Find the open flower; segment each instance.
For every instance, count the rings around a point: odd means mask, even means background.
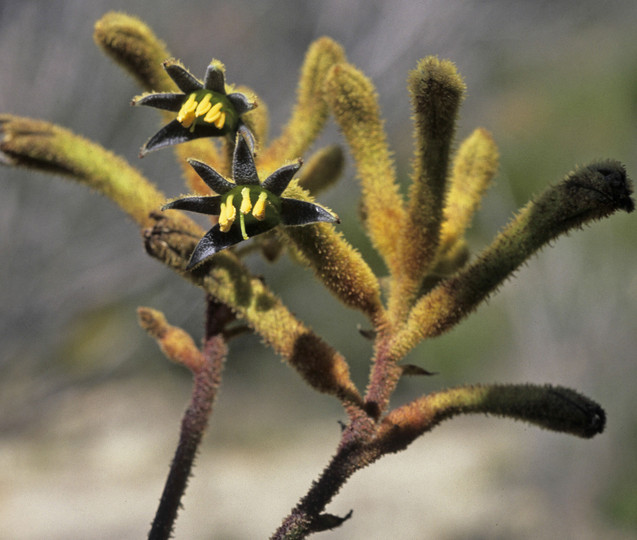
[[[219,215],[218,222],[199,242],[192,254],[187,269],[190,269],[216,253],[251,237],[268,231],[280,224],[286,226],[297,226],[320,222],[340,222],[336,215],[321,206],[311,202],[280,197],[302,164],[301,160],[278,169],[261,183],[258,177],[253,155],[245,138],[238,133],[233,158],[232,175],[234,182],[227,180],[211,167],[200,161],[192,159],[188,160],[197,173],[218,196],[196,196],[177,199],[165,205],[161,210],[172,209],[186,210],[211,215]]]
[[[242,131],[254,147],[252,136],[241,120],[241,115],[255,107],[255,103],[249,101],[248,97],[242,93],[226,93],[223,65],[214,59],[207,69],[203,84],[175,60],[167,60],[162,66],[183,93],[148,93],[137,97],[132,101],[132,105],[143,105],[165,110],[177,112],[177,117],[152,136],[141,149],[140,156],[162,147],[183,142],[202,137],[220,136],[228,134],[234,135],[237,131]]]

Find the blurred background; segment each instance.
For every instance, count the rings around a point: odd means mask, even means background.
[[[411,112],[405,85],[408,72],[423,56],[436,55],[454,60],[468,87],[458,129],[458,141],[481,125],[492,132],[501,152],[501,169],[469,233],[472,246],[477,253],[527,200],[580,164],[607,157],[621,160],[634,179],[637,175],[637,4],[633,2],[456,2],[359,0],[311,2],[289,0],[233,1],[104,0],[82,1],[0,0],[0,112],[45,119],[66,126],[127,158],[171,197],[184,191],[172,152],[163,150],[138,161],[138,149],[160,124],[154,111],[129,108],[130,99],[139,92],[132,80],[98,50],[92,39],[93,23],[108,10],[122,10],[143,18],[197,76],[214,56],[226,64],[228,81],[252,86],[271,109],[271,136],[279,135],[295,97],[297,76],[308,44],[324,34],[333,37],[376,85],[401,181],[407,184],[412,148]],[[145,538],[163,485],[190,390],[190,374],[164,359],[154,342],[137,326],[135,308],[140,304],[163,310],[169,320],[201,339],[204,303],[202,294],[145,254],[136,228],[112,203],[69,181],[2,167],[0,177],[0,538],[16,539]],[[634,215],[620,214],[558,240],[523,267],[475,314],[449,334],[421,345],[407,359],[439,375],[401,381],[394,405],[451,385],[485,382],[536,382],[572,386],[602,403],[608,415],[607,431],[593,440],[582,440],[499,419],[467,416],[442,425],[399,455],[388,457],[354,476],[327,510],[335,514],[355,513],[342,529],[322,534],[327,539],[634,538],[637,533],[637,364],[637,229]],[[233,340],[221,390],[176,529],[176,539],[253,539],[270,535],[327,463],[338,440],[342,409],[331,398],[315,393],[255,337]],[[356,332],[365,319],[341,306],[303,270],[284,258],[270,266],[254,256],[247,261],[300,317],[349,359],[357,385],[365,388],[371,345]],[[350,161],[341,182],[320,199],[342,216],[342,230],[380,274],[384,271],[356,219],[358,187]],[[332,122],[319,144],[342,140]]]

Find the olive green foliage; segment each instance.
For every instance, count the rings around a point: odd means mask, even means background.
[[[224,249],[196,265],[189,265],[190,256],[205,232],[175,205],[162,212],[167,198],[128,163],[96,144],[46,122],[7,115],[0,116],[0,157],[3,163],[67,176],[96,190],[116,203],[139,227],[147,253],[204,291],[207,299],[206,336],[201,350],[184,331],[169,325],[164,315],[150,308],[139,308],[140,324],[155,338],[168,358],[189,368],[194,373],[193,402],[185,417],[179,446],[150,537],[169,537],[194,456],[208,418],[228,352],[227,340],[237,333],[235,322],[258,335],[315,390],[338,398],[348,418],[334,457],[272,538],[302,538],[315,532],[342,525],[345,519],[325,513],[325,507],[353,473],[389,453],[400,451],[442,421],[460,414],[481,413],[518,419],[547,429],[589,438],[603,431],[606,414],[600,406],[571,389],[547,385],[469,385],[428,394],[391,410],[389,403],[400,377],[428,372],[400,361],[423,340],[446,333],[472,312],[536,252],[558,236],[620,210],[633,211],[632,186],[621,163],[607,159],[574,170],[526,204],[482,252],[471,258],[465,235],[482,197],[497,173],[499,156],[495,141],[486,130],[478,128],[463,141],[455,142],[455,125],[466,86],[452,62],[431,57],[421,60],[407,78],[414,125],[413,170],[406,197],[401,192],[374,85],[359,69],[349,63],[342,48],[326,36],[311,44],[301,70],[297,96],[290,118],[279,137],[268,142],[268,109],[253,90],[229,84],[227,89],[250,96],[256,106],[245,108],[231,130],[218,130],[217,137],[197,137],[172,147],[183,168],[187,190],[216,204],[216,195],[185,160],[203,162],[231,184],[238,171],[236,133],[240,123],[250,132],[256,146],[249,153],[261,180],[302,158],[307,161],[281,195],[303,208],[316,207],[315,196],[335,182],[343,168],[344,151],[333,145],[306,156],[330,116],[337,122],[354,163],[361,192],[362,225],[386,267],[386,274],[378,276],[333,222],[298,221],[300,226],[285,226],[285,221],[246,244],[272,261],[286,250],[294,260],[310,268],[324,287],[346,306],[365,314],[372,329],[365,334],[374,342],[366,391],[353,384],[347,359],[297,318],[259,276],[252,274],[238,249]],[[108,13],[95,26],[95,42],[134,77],[144,92],[177,93],[177,85],[165,71],[175,64],[165,46],[141,20],[119,13]],[[163,121],[174,122],[175,112],[163,111]],[[226,68],[217,60],[214,65],[223,78]],[[212,227],[217,226],[217,217],[210,210]]]

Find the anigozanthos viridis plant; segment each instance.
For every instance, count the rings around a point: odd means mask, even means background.
[[[296,102],[291,115],[280,136],[268,143],[268,108],[251,89],[240,89],[254,98],[259,106],[244,113],[240,119],[253,135],[259,150],[254,157],[256,169],[266,176],[286,162],[296,160],[305,154],[320,133],[328,118],[328,107],[324,93],[324,81],[329,68],[346,59],[342,47],[326,37],[319,39],[309,47],[301,72]],[[259,235],[254,241],[268,259],[275,258],[284,245],[295,253],[295,259],[308,265],[329,290],[347,305],[363,312],[373,321],[379,322],[384,317],[380,296],[379,282],[358,251],[353,247],[328,223],[323,222],[311,227],[277,227],[275,235]],[[132,74],[145,89],[154,89],[162,93],[174,87],[176,82],[159,67],[164,64],[162,55],[170,55],[162,43],[153,36],[151,31],[137,20],[121,14],[110,14],[97,22],[95,36],[98,44]],[[291,181],[283,194],[284,198],[309,203],[314,203],[313,195],[336,179],[342,170],[342,152],[339,147],[332,146],[318,151],[308,159],[298,178]],[[199,160],[226,177],[232,176],[234,145],[227,144],[232,138],[222,137],[226,150],[219,152],[210,138],[202,137],[172,146],[183,164]],[[184,167],[184,174],[191,191],[201,195],[212,195],[210,188],[193,167]],[[149,56],[146,62],[140,60],[140,51]],[[225,240],[233,239],[234,230]]]
[[[223,63],[213,60],[206,70],[204,81],[200,81],[175,60],[166,60],[163,64],[164,69],[182,92],[181,93],[165,92],[146,93],[133,99],[132,104],[148,106],[167,111],[177,112],[177,116],[148,140],[141,149],[140,156],[162,147],[189,141],[198,138],[228,135],[233,139],[236,132],[240,130],[254,148],[252,136],[240,117],[257,106],[245,94],[238,92],[227,93],[226,89]]]
[[[321,222],[333,223],[339,221],[337,215],[314,203],[280,196],[301,166],[301,161],[278,169],[260,183],[252,153],[245,138],[239,133],[236,142],[233,163],[233,182],[229,181],[205,163],[194,160],[188,161],[192,167],[213,191],[220,194],[213,196],[197,196],[181,198],[164,205],[163,209],[177,209],[218,216],[218,223],[210,229],[197,245],[191,256],[187,271],[219,251],[255,236],[271,230],[278,225],[291,226],[298,226]]]
[[[162,313],[140,307],[140,324],[156,339],[167,357],[188,367],[194,374],[192,401],[184,417],[179,443],[149,538],[169,538],[199,442],[208,419],[228,349],[226,341],[236,330],[227,326],[239,318],[289,362],[312,388],[339,398],[348,416],[336,453],[272,538],[298,538],[341,525],[351,514],[341,517],[325,513],[326,506],[353,474],[387,454],[401,450],[444,420],[460,414],[489,414],[522,420],[544,428],[588,438],[604,431],[605,413],[597,403],[573,390],[551,385],[468,385],[428,394],[390,410],[389,403],[401,375],[428,373],[401,361],[420,341],[443,334],[466,317],[534,253],[561,234],[620,210],[633,211],[632,186],[621,163],[608,159],[576,169],[525,206],[482,253],[470,260],[465,234],[482,195],[497,171],[498,153],[490,133],[478,128],[452,152],[456,118],[465,87],[452,62],[430,57],[421,61],[410,75],[408,84],[414,113],[415,160],[408,199],[401,196],[373,85],[358,69],[348,63],[340,46],[324,37],[310,46],[301,74],[296,106],[280,137],[267,144],[267,107],[244,111],[239,120],[252,132],[259,151],[255,157],[240,128],[221,138],[222,151],[200,131],[226,125],[218,110],[205,121],[217,98],[188,85],[167,114],[192,136],[182,141],[167,137],[184,167],[188,185],[196,195],[165,203],[166,197],[124,161],[98,146],[49,123],[4,115],[0,116],[0,162],[64,174],[95,188],[114,201],[141,226],[146,251],[207,293],[206,331],[201,351],[185,332],[168,324]],[[363,333],[375,342],[367,391],[363,397],[351,380],[346,360],[292,314],[275,294],[240,261],[240,250],[225,249],[256,234],[253,242],[272,255],[285,246],[301,261],[310,266],[323,284],[345,304],[366,314],[373,329]],[[333,227],[334,214],[315,204],[307,188],[322,189],[339,175],[343,154],[332,146],[315,153],[299,171],[299,161],[280,166],[305,154],[324,125],[330,110],[339,125],[356,163],[362,194],[363,223],[372,243],[387,265],[386,298],[381,298],[380,281],[361,256]],[[135,18],[116,13],[107,15],[96,24],[95,38],[99,45],[129,71],[147,91],[175,95],[177,78],[190,76],[180,68],[175,80],[160,66],[171,55],[147,27]],[[206,234],[178,209],[218,215],[218,223]],[[163,104],[175,98],[152,98]],[[175,212],[160,212],[162,205]]]

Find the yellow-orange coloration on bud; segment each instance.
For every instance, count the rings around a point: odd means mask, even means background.
[[[139,324],[151,336],[156,339],[163,353],[172,361],[183,365],[194,372],[200,371],[204,363],[204,359],[202,354],[190,335],[180,328],[168,324],[163,313],[153,309],[144,307],[139,307],[138,312]]]

